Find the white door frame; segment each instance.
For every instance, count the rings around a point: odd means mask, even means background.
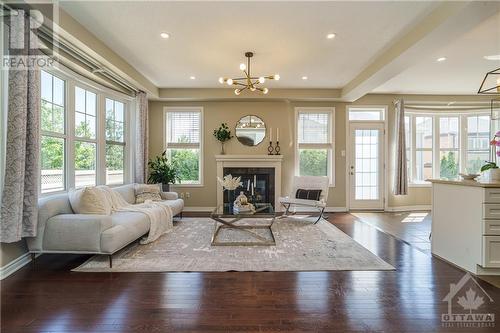
[[[383,188],[381,192],[383,193],[383,207],[376,210],[387,210],[388,206],[389,184],[389,175],[390,169],[388,163],[388,155],[389,150],[388,143],[388,105],[353,105],[346,107],[345,119],[346,127],[346,154],[345,158],[346,186],[346,205],[348,212],[351,208],[350,197],[351,187],[350,164],[352,151],[351,150],[351,123],[371,124],[378,123],[383,124],[383,167],[382,172],[383,180],[381,184]],[[384,110],[383,120],[377,121],[349,121],[349,111],[352,110],[366,108],[379,108]],[[374,210],[373,208],[368,210]]]

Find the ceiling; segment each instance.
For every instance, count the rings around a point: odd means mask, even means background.
[[[384,2],[224,2],[106,1],[61,1],[61,7],[158,87],[163,88],[214,88],[221,87],[217,80],[221,76],[240,77],[239,63],[244,62],[244,51],[253,51],[252,70],[254,75],[280,74],[281,81],[265,83],[269,88],[321,88],[338,89],[343,88],[386,51],[388,47],[417,26],[419,22],[436,8],[436,3],[426,1]],[[500,15],[495,15],[455,40],[442,40],[442,47],[437,48],[373,90],[380,93],[445,93],[474,94],[485,71],[500,67],[499,63],[482,59],[487,54],[500,54]],[[161,39],[160,32],[167,32],[172,36],[168,39]],[[436,57],[447,56],[447,61],[436,63]],[[327,40],[326,35],[332,32],[337,36]]]
[[[500,13],[486,20],[456,40],[448,41],[425,57],[417,64],[410,67],[374,90],[374,92],[380,93],[437,94],[475,94],[487,72],[500,67],[500,60],[493,61],[484,59],[484,55],[500,55]],[[446,61],[439,62],[435,60],[441,57],[447,57]]]

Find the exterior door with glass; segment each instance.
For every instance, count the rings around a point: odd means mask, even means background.
[[[383,209],[384,207],[384,140],[384,124],[374,122],[368,123],[350,122],[350,151],[348,164],[349,190],[349,209]]]

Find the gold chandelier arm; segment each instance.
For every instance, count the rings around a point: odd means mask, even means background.
[[[233,84],[231,85],[238,85],[246,87],[249,85],[243,83],[237,82],[236,83],[233,79]]]

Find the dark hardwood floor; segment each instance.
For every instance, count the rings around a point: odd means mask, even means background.
[[[89,256],[44,255],[37,259],[35,270],[29,265],[3,281],[1,287],[1,328],[2,332],[246,332],[344,332],[367,331],[406,332],[498,332],[498,328],[485,327],[479,328],[442,327],[441,314],[447,312],[447,304],[442,301],[450,289],[450,284],[456,284],[463,276],[464,272],[409,245],[348,214],[331,214],[329,219],[336,226],[383,259],[396,267],[396,271],[275,272],[179,273],[78,273],[69,271],[84,261]],[[479,284],[494,299],[493,304],[483,296],[484,303],[475,312],[500,314],[500,289],[478,279]]]

